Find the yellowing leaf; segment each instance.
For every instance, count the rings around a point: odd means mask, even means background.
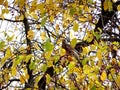
[[[118,11],[120,11],[120,5],[118,5],[117,8]]]
[[[9,46],[6,50],[5,55],[2,59],[3,60],[0,62],[4,63],[10,56],[11,58],[12,52],[11,54],[11,50]]]
[[[29,65],[30,70],[34,70],[35,68],[35,62],[31,62]]]
[[[5,42],[4,41],[0,41],[0,50],[4,48],[5,44]]]
[[[70,62],[70,64],[68,66],[69,69],[73,69],[71,68],[75,67],[75,62],[74,61]]]
[[[73,48],[74,48],[77,42],[77,39],[75,38],[73,39],[72,39],[71,43],[70,43]]]
[[[79,25],[77,22],[74,22],[73,25],[73,29],[74,31],[78,31]]]
[[[100,77],[101,80],[103,81],[107,79],[107,76],[106,71],[103,71]]]
[[[46,77],[46,83],[49,84],[51,80],[51,78],[49,74],[47,74]]]
[[[41,68],[41,71],[45,72],[47,69],[47,65],[45,64],[43,64]]]
[[[42,19],[41,22],[41,26],[44,26],[46,22],[47,18],[48,17],[46,17]]]
[[[46,52],[48,51],[52,51],[54,47],[52,43],[51,43],[49,39],[44,43],[44,48]]]
[[[109,0],[108,3],[108,8],[109,6],[108,10],[111,11],[113,10],[113,2],[112,4],[111,0]]]
[[[25,59],[24,59],[26,63],[34,56],[30,54],[28,55],[27,55]]]
[[[115,81],[120,88],[120,73],[115,79]]]
[[[49,59],[47,62],[47,67],[49,67],[53,66],[53,60]]]
[[[31,40],[34,38],[34,32],[31,30],[29,30],[28,33],[27,38]]]

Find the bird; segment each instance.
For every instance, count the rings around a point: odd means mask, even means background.
[[[67,40],[63,39],[62,42],[62,48],[66,50],[66,55],[68,55],[74,57],[75,57],[75,59],[80,63],[81,67],[82,65],[80,61],[79,52],[74,48],[72,48],[70,44],[68,44]]]

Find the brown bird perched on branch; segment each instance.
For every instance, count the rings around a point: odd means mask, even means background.
[[[63,47],[66,51],[66,54],[70,56],[72,56],[76,58],[76,61],[77,59],[81,66],[83,65],[81,64],[79,55],[78,51],[70,46],[70,44],[68,44],[68,43],[64,38],[62,41],[62,49]]]

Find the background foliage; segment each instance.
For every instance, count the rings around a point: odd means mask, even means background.
[[[120,28],[120,1],[110,0],[0,0],[0,89],[9,89],[14,88],[14,89],[37,90],[44,90],[46,89],[51,90],[55,89],[60,90],[60,89],[71,90],[120,90]]]

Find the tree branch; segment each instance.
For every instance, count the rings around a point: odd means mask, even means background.
[[[5,19],[1,18],[0,19],[1,20],[3,20],[11,22],[23,22],[23,20],[14,20],[3,18]]]
[[[9,80],[9,83],[5,86],[4,86],[0,89],[5,89],[6,88],[14,81],[21,81],[18,79],[13,79]]]

